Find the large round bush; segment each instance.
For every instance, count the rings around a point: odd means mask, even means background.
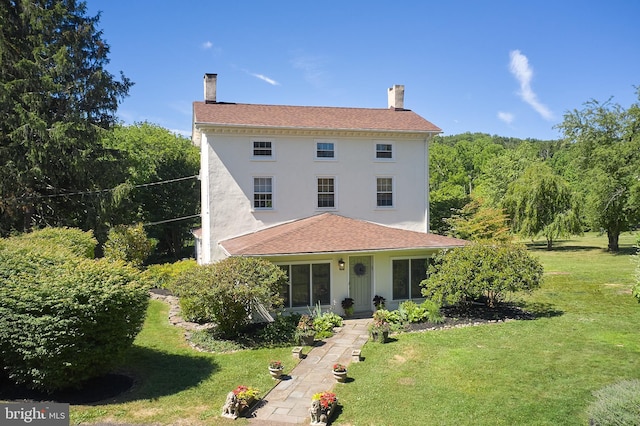
[[[263,259],[246,257],[231,257],[214,264],[199,266],[187,271],[177,278],[170,289],[180,298],[180,305],[184,316],[187,320],[199,322],[213,322],[216,326],[216,330],[221,336],[229,338],[235,337],[251,323],[253,311],[257,308],[264,308],[271,310],[282,306],[283,299],[279,296],[281,287],[286,281],[286,274],[282,269]]]
[[[103,374],[111,369],[120,361],[142,326],[148,300],[148,293],[140,278],[139,271],[123,263],[89,259],[85,257],[75,256],[68,250],[47,244],[42,240],[32,245],[18,237],[0,242],[0,360],[6,373],[12,381],[42,390],[49,391],[78,385],[87,379]]]

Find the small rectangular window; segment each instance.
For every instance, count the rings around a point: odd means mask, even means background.
[[[257,157],[273,157],[272,143],[271,141],[253,141],[253,155]]]
[[[254,180],[254,208],[259,209],[269,209],[273,208],[273,198],[272,177],[255,177]]]
[[[393,178],[377,178],[377,207],[393,207]]]
[[[317,183],[317,208],[335,208],[335,183],[333,178],[318,178]]]
[[[393,157],[393,151],[392,144],[377,143],[376,146],[376,158],[379,159],[392,159]]]
[[[316,142],[316,157],[320,159],[331,159],[335,158],[335,154],[334,143],[330,142]]]

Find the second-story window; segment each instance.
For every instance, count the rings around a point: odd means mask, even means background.
[[[254,198],[253,205],[255,209],[273,209],[273,179],[270,177],[254,177]]]
[[[323,141],[322,142],[318,141],[316,144],[316,159],[335,159],[335,146],[333,142]]]
[[[335,208],[335,182],[334,178],[328,177],[317,178],[317,208]]]
[[[253,143],[253,156],[259,158],[269,158],[273,157],[272,141],[256,140]]]
[[[389,143],[376,143],[376,159],[383,159],[388,160],[393,158],[393,145]]]
[[[378,177],[376,181],[377,203],[377,207],[393,207],[393,178],[389,177]]]

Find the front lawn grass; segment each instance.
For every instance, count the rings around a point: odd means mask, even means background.
[[[71,424],[104,422],[117,423],[186,425],[247,424],[246,420],[239,419],[234,422],[219,417],[228,392],[240,384],[258,388],[263,396],[276,383],[268,373],[268,362],[273,359],[282,360],[285,365],[285,373],[289,372],[296,363],[292,357],[290,347],[267,349],[245,350],[227,354],[215,354],[196,351],[185,342],[182,329],[170,325],[168,321],[168,304],[151,300],[143,330],[137,337],[122,372],[132,375],[135,379],[135,385],[130,391],[110,401],[106,401],[93,405],[71,407]]]
[[[396,335],[394,341],[384,345],[367,343],[362,351],[365,362],[350,365],[349,374],[355,381],[336,389],[343,410],[334,424],[401,425],[587,425],[586,407],[593,400],[592,392],[617,381],[640,377],[640,306],[630,294],[633,278],[630,257],[635,236],[626,234],[621,237],[622,254],[606,253],[606,236],[589,235],[560,243],[554,251],[548,252],[533,244],[531,248],[545,266],[545,281],[541,289],[522,299],[524,307],[538,312],[538,319],[455,329]]]

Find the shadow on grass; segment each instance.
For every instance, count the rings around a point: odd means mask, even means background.
[[[96,404],[118,402],[124,402],[144,399],[153,400],[183,391],[196,386],[219,370],[217,363],[212,359],[207,357],[172,354],[144,347],[134,346],[128,358],[130,362],[125,367],[127,372],[133,376],[135,382],[131,391],[122,394],[112,400],[102,401]]]
[[[610,252],[606,247],[598,246],[576,245],[563,245],[559,246],[555,243],[551,250],[547,250],[546,242],[529,242],[524,245],[532,251],[567,253],[576,253],[596,250],[614,255],[632,255],[637,253],[637,249],[632,246],[620,246],[618,252]]]
[[[194,387],[218,370],[217,364],[211,359],[172,354],[146,348],[135,346],[130,349],[126,364],[116,373],[110,373],[90,379],[78,388],[63,389],[50,393],[41,392],[13,383],[4,375],[0,379],[0,399],[10,400],[50,401],[75,404],[99,405],[138,400],[154,400],[160,397],[173,394]]]
[[[552,304],[549,303],[531,302],[524,303],[519,303],[516,305],[530,313],[536,318],[549,318],[561,316],[564,314],[564,311],[556,309]]]

